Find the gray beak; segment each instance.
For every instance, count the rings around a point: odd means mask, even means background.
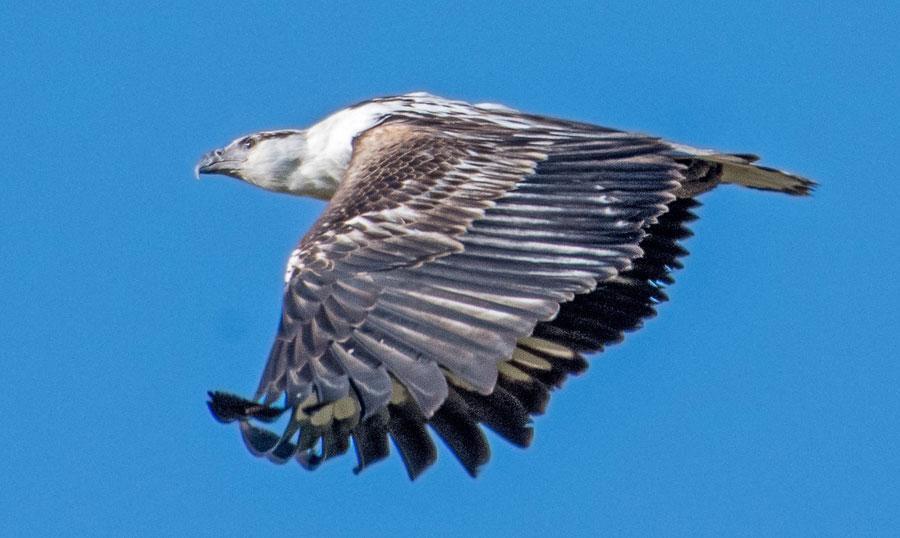
[[[223,172],[227,167],[222,166],[223,160],[222,161],[223,149],[216,149],[203,155],[197,163],[194,169],[194,174],[197,179],[199,179],[200,174],[213,174]]]

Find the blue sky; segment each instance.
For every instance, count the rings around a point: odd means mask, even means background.
[[[0,8],[0,145],[3,164],[0,203],[0,402],[6,433],[0,447],[0,535],[379,536],[669,534],[895,534],[900,531],[898,313],[897,187],[899,11],[896,2],[818,4],[814,11],[777,2],[612,3],[576,2],[485,7],[479,2],[291,3],[28,5],[6,1]],[[247,131],[309,124],[333,110],[370,96],[423,89],[456,98],[499,101],[522,109],[662,135],[685,143],[762,154],[766,163],[802,173],[822,183],[814,198],[801,200],[727,187],[704,197],[687,262],[657,319],[593,361],[590,370],[553,397],[548,414],[537,419],[535,444],[524,452],[493,439],[494,458],[477,480],[470,480],[443,447],[438,465],[411,484],[397,456],[354,477],[352,456],[307,473],[293,465],[277,467],[249,456],[234,429],[212,421],[203,402],[208,388],[252,392],[264,363],[278,316],[282,267],[293,244],[321,210],[321,203],[267,193],[225,178],[192,179],[197,156]]]

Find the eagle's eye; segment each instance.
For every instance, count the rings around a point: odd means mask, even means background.
[[[248,137],[244,139],[243,139],[240,144],[242,148],[246,149],[247,150],[251,149],[255,144],[256,143],[255,139],[251,138],[252,137]]]

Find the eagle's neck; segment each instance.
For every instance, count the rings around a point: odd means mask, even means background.
[[[391,114],[396,108],[385,103],[370,102],[348,108],[335,113],[309,128],[306,132],[306,156],[302,163],[290,176],[287,183],[288,192],[327,200],[331,198],[344,176],[352,156],[353,140],[360,134],[378,124]]]

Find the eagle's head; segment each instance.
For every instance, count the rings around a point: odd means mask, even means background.
[[[325,198],[329,197],[333,188],[324,188],[329,181],[320,181],[310,176],[308,167],[303,166],[309,162],[309,145],[307,139],[307,131],[297,130],[279,130],[258,132],[240,137],[223,147],[209,152],[202,156],[195,168],[195,175],[206,174],[219,174],[233,177],[268,190]]]
[[[351,161],[354,140],[362,133],[386,120],[390,113],[410,104],[402,100],[395,102],[374,100],[336,112],[306,130],[288,130],[264,131],[240,137],[223,148],[214,150],[203,156],[195,168],[196,174],[222,174],[231,176],[269,190],[324,199],[329,199],[334,193]]]

